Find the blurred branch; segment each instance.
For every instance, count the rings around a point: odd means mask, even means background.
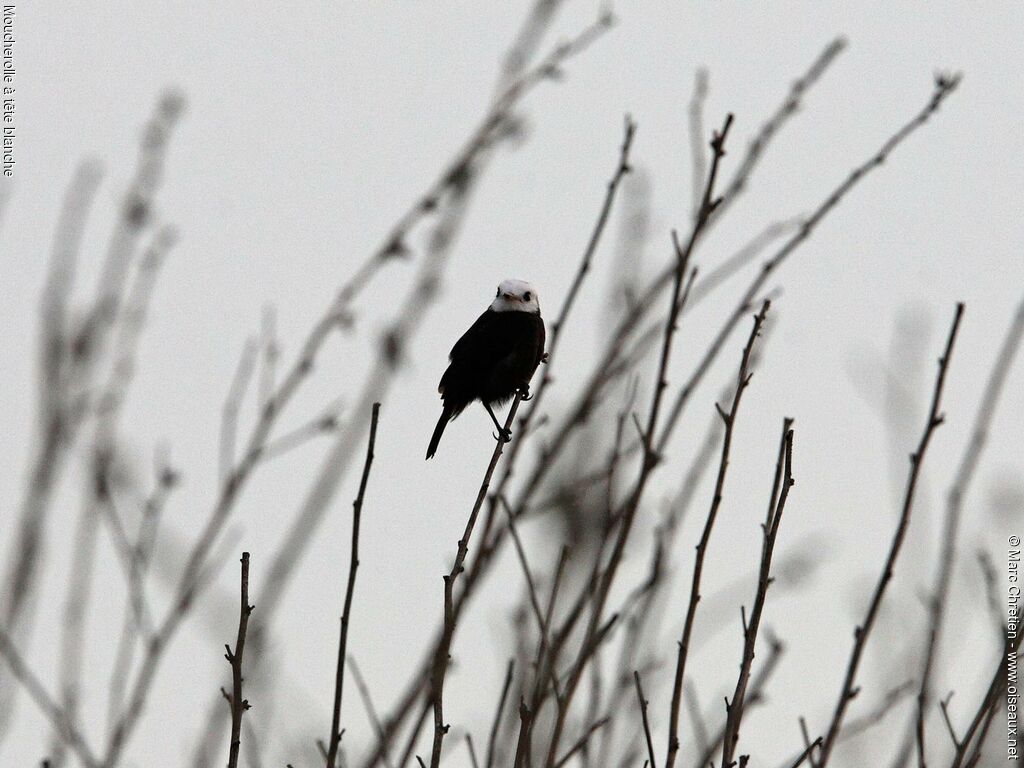
[[[53,698],[16,649],[6,629],[0,627],[0,652],[15,679],[28,693],[44,716],[50,721],[51,725],[87,768],[96,768],[100,765],[94,756],[83,736],[67,715],[66,711]]]
[[[357,665],[353,656],[349,654],[347,661],[356,686],[362,700],[375,735],[379,739],[383,737],[383,728],[371,698],[369,689]],[[388,755],[384,753],[383,758],[384,765],[390,768],[391,764]]]
[[[137,641],[142,630],[139,618],[144,615],[144,585],[149,569],[161,515],[171,492],[180,480],[165,458],[160,458],[156,467],[154,488],[144,503],[136,541],[132,548],[131,565],[132,577],[129,581],[129,594],[126,603],[122,628],[109,683],[107,725],[110,729],[119,718]]]
[[[702,197],[707,171],[707,163],[704,151],[705,134],[704,119],[704,107],[707,99],[709,74],[706,68],[701,67],[696,70],[693,93],[688,112],[692,169],[691,170],[692,198],[691,204],[693,220],[696,220],[701,211]],[[653,760],[651,758],[651,768],[655,768]]]
[[[74,546],[68,577],[60,637],[61,645],[59,676],[62,703],[69,718],[76,722],[81,694],[86,621],[91,602],[97,540],[100,524],[106,521],[117,558],[123,570],[133,611],[133,624],[143,634],[152,633],[152,618],[143,584],[139,581],[134,548],[128,538],[123,521],[115,505],[115,497],[122,483],[119,449],[121,415],[135,376],[136,358],[159,271],[167,254],[178,239],[173,227],[161,226],[155,232],[122,296],[117,297],[117,315],[109,323],[111,361],[104,381],[93,396],[95,419],[85,458],[85,483],[82,504],[75,527]],[[66,760],[59,735],[52,752],[54,768],[62,766]]]
[[[881,574],[872,596],[864,620],[854,631],[854,643],[837,704],[826,734],[822,743],[820,755],[816,762],[817,768],[823,768],[827,765],[840,732],[849,702],[858,694],[859,688],[855,686],[857,673],[863,652],[874,625],[903,543],[909,524],[916,489],[924,457],[934,432],[944,421],[944,416],[941,412],[941,397],[955,340],[960,324],[964,308],[963,304],[958,303],[943,355],[939,359],[939,366],[931,405],[925,427],[915,452],[910,455],[910,469],[900,518]]]
[[[861,734],[882,721],[900,701],[913,691],[916,685],[915,680],[907,680],[900,685],[888,691],[874,711],[847,723],[838,739],[840,743]]]
[[[506,129],[514,109],[522,98],[541,82],[558,77],[564,63],[585,50],[611,27],[614,20],[610,13],[605,13],[573,39],[556,45],[536,66],[525,69],[502,89],[494,99],[488,112],[463,146],[429,187],[398,219],[379,248],[356,272],[338,294],[337,306],[343,310],[369,282],[380,268],[397,257],[403,257],[408,251],[405,240],[410,230],[426,216],[434,212],[442,199],[475,163],[478,156],[486,152],[506,136]],[[532,34],[540,34],[536,16],[531,16],[526,23],[526,27],[534,27]],[[551,14],[541,17],[545,24],[551,20]]]
[[[505,677],[489,736],[488,743],[485,768],[493,768],[495,756],[495,752],[496,744],[505,705],[512,682],[514,669],[514,661],[510,659],[507,666]]]
[[[26,486],[15,533],[11,538],[3,586],[0,590],[0,619],[12,638],[28,640],[34,611],[32,599],[44,549],[45,526],[55,488],[63,472],[70,447],[78,426],[69,406],[68,392],[80,366],[72,352],[68,315],[77,259],[83,233],[101,176],[99,168],[93,163],[83,163],[77,170],[61,205],[46,279],[40,303],[40,318],[36,428]],[[4,737],[11,720],[17,687],[6,680],[6,672],[0,667],[0,741]]]
[[[280,349],[277,337],[277,317],[275,309],[271,304],[264,307],[261,320],[260,349],[259,395],[258,404],[260,409],[264,408],[273,396],[276,386],[276,377],[277,365],[280,355]]]
[[[335,432],[339,426],[343,406],[339,403],[326,409],[321,415],[266,443],[260,457],[264,462],[285,454],[317,437]]]
[[[722,205],[716,215],[720,219],[732,204],[740,197],[770,144],[780,130],[799,110],[803,97],[813,87],[846,47],[846,40],[838,36],[826,46],[805,73],[793,83],[784,101],[762,126],[749,145],[745,154],[724,191]]]
[[[596,732],[607,725],[611,719],[610,715],[602,718],[589,726],[583,734],[555,764],[553,768],[562,768],[578,753],[583,749],[593,735]]]
[[[236,464],[235,446],[238,430],[238,417],[241,406],[254,374],[260,346],[251,338],[246,340],[222,409],[220,436],[220,450],[219,477],[222,484],[227,483]]]
[[[349,573],[342,614],[332,719],[326,759],[326,768],[334,768],[341,737],[340,720],[348,632],[357,570],[359,565],[359,533],[362,507],[371,467],[373,461],[380,407],[380,402],[375,402],[372,408],[366,457],[357,495],[353,505],[353,515]]]

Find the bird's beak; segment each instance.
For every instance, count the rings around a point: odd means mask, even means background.
[[[518,300],[518,297],[512,294],[508,293],[504,293],[503,296],[504,299],[512,301],[514,300]]]

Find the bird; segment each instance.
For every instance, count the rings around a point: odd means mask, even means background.
[[[545,330],[536,289],[525,280],[509,279],[500,283],[491,304],[459,339],[451,349],[448,366],[441,378],[438,388],[443,406],[426,453],[426,460],[434,456],[446,426],[476,399],[481,401],[498,430],[497,439],[507,442],[512,435],[498,422],[492,407],[504,404],[518,392],[525,399],[529,399],[529,382],[544,356]]]

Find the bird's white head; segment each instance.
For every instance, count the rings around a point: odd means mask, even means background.
[[[539,314],[540,310],[537,292],[529,282],[515,279],[502,281],[497,288],[496,295],[489,308],[495,312],[510,312],[515,311]]]

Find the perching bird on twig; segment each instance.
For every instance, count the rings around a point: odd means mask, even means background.
[[[446,426],[477,398],[482,402],[498,430],[498,439],[507,440],[511,437],[498,421],[491,407],[507,402],[518,392],[528,398],[530,380],[544,355],[545,331],[536,290],[527,282],[519,280],[505,280],[498,286],[496,296],[489,307],[454,345],[449,356],[450,363],[438,386],[443,402],[443,409],[432,436],[426,455],[427,460],[434,455]]]

